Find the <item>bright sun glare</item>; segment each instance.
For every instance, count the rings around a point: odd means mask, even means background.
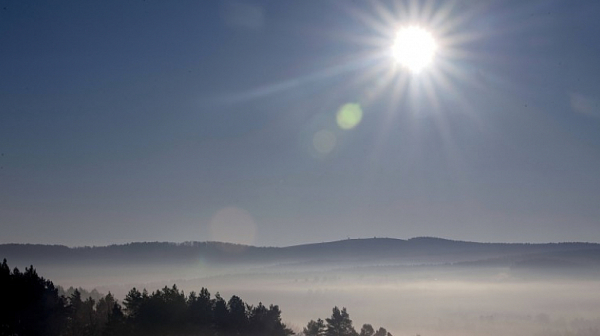
[[[392,47],[392,54],[397,62],[416,74],[430,64],[433,59],[437,46],[435,41],[431,33],[424,29],[416,26],[409,26],[398,31],[396,38]]]

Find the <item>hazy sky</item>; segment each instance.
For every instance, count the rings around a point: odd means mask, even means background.
[[[600,1],[487,1],[393,2],[301,0],[241,1],[0,1],[0,243],[19,242],[92,245],[141,241],[223,240],[261,245],[283,245],[362,237],[393,237],[434,236],[475,241],[600,241]],[[433,64],[417,75],[396,65],[388,52],[398,28],[411,24],[427,27],[437,39],[438,50]],[[338,126],[337,113],[344,104],[359,104],[363,117],[353,129]]]

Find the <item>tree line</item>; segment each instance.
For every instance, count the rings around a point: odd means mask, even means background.
[[[205,287],[198,292],[190,292],[187,296],[175,285],[151,292],[132,288],[121,303],[110,293],[95,299],[91,297],[84,298],[79,290],[75,289],[68,295],[61,295],[58,288],[51,281],[39,276],[33,266],[27,267],[23,273],[17,267],[11,271],[5,258],[0,267],[0,304],[1,308],[0,321],[0,336],[151,336],[155,335],[168,336],[290,336],[295,333],[282,322],[281,311],[277,305],[250,305],[234,294],[227,302],[218,292],[213,297]],[[313,320],[309,322],[302,332],[305,336],[392,336],[383,327],[376,331],[370,324],[364,324],[359,333],[352,327],[352,322],[345,308],[334,307],[331,318]]]
[[[316,320],[311,320],[303,330],[304,336],[393,336],[385,328],[381,327],[376,331],[371,324],[363,324],[359,334],[355,329],[345,307],[340,310],[337,306],[333,308],[332,316],[324,321],[320,318]]]

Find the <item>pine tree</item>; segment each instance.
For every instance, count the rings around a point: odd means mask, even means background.
[[[326,328],[325,324],[323,320],[319,318],[317,321],[311,320],[303,330],[304,335],[307,336],[324,336],[326,333]]]
[[[343,307],[341,311],[336,305],[333,309],[331,318],[326,318],[327,326],[326,336],[353,336],[357,334],[352,325],[352,321],[349,317],[349,315],[346,310],[347,309]]]

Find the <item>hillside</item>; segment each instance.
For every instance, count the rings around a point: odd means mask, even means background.
[[[69,247],[57,245],[11,244],[0,244],[0,258],[6,258],[16,265],[54,265],[75,266],[80,265],[112,266],[188,265],[200,261],[213,267],[243,265],[325,265],[330,264],[375,265],[379,264],[418,265],[452,264],[456,263],[471,264],[501,263],[505,265],[527,265],[527,260],[562,260],[557,263],[545,262],[550,265],[576,263],[582,261],[588,264],[600,264],[600,244],[588,243],[556,243],[534,244],[484,243],[448,240],[438,238],[422,237],[405,240],[386,238],[352,239],[338,241],[282,247],[259,247],[216,242],[188,242],[184,243],[146,242],[94,247]]]

